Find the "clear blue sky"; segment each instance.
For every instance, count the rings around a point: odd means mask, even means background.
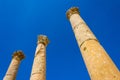
[[[80,52],[70,24],[66,17],[66,12],[70,7],[75,6],[79,7],[80,9],[80,13],[82,17],[89,26],[100,42],[106,50],[113,60],[119,69],[120,69],[120,0],[0,0],[0,80],[2,80],[7,70],[12,58],[11,56],[15,50],[23,50],[27,58],[23,60],[19,68],[18,74],[17,76],[17,80],[29,80],[31,72],[32,65],[37,44],[36,45],[38,35],[41,34],[47,35],[50,40],[50,44],[47,47],[47,80],[90,80],[87,70],[84,63]]]

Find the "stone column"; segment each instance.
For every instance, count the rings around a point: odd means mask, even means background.
[[[86,24],[81,17],[80,17],[78,8],[74,7],[70,9],[69,9],[66,14],[68,19],[69,19],[77,41],[83,58],[85,62],[87,68],[90,76],[92,80],[120,80],[120,75],[119,71],[111,59],[108,55],[106,51],[104,49],[100,44],[93,33],[92,32]]]
[[[12,60],[7,72],[6,73],[6,74],[3,80],[16,80],[16,77],[20,63],[22,59],[24,59],[25,56],[24,55],[22,51],[17,51],[13,54],[12,59]]]
[[[48,38],[44,35],[40,35],[39,37],[38,35],[38,44],[36,49],[35,56],[32,69],[31,76],[30,80],[46,80],[46,47],[49,42]]]

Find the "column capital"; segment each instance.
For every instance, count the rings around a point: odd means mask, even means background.
[[[68,10],[66,13],[67,18],[70,19],[71,15],[76,14],[80,14],[79,11],[80,10],[76,7],[72,7],[69,9]]]
[[[21,60],[25,58],[25,56],[22,51],[19,50],[19,51],[14,52],[12,56],[12,58],[17,58],[15,59]]]
[[[38,42],[36,43],[40,44],[41,43],[45,45],[46,47],[49,42],[49,41],[48,37],[45,35],[39,35],[38,38]]]

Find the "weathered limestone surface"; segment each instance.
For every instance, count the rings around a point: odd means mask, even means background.
[[[80,47],[84,41],[90,39],[95,39],[96,41],[96,38],[92,32],[86,24],[78,14],[73,14],[72,16],[71,14],[70,20],[72,27],[73,30],[75,34],[77,41],[79,45]]]
[[[35,56],[32,69],[31,76],[30,80],[46,80],[46,47],[49,41],[48,41],[47,37],[42,35],[43,36],[39,36],[38,39],[38,44],[36,49]]]
[[[89,41],[85,41],[83,45],[81,47],[81,51],[82,55],[84,58],[84,60],[88,69],[88,71],[90,75],[92,80],[120,80],[120,75],[119,71],[110,58],[106,53],[106,52],[101,45],[97,42],[99,41],[93,40],[87,40]]]
[[[71,23],[72,27],[73,30],[80,49],[87,68],[90,76],[91,78],[91,80],[120,80],[120,75],[119,71],[108,55],[104,49],[99,43],[98,41],[92,32],[86,24],[81,17],[80,17],[78,8],[74,8],[76,7],[69,9],[67,13],[67,16]]]
[[[21,60],[25,57],[23,53],[20,51],[18,51],[13,54],[13,58],[7,72],[6,73],[6,74],[3,80],[16,80],[16,77],[18,70]]]

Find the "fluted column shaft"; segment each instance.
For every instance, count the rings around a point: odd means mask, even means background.
[[[16,80],[16,77],[20,63],[23,58],[24,58],[24,54],[20,51],[18,51],[13,54],[13,58],[7,71],[5,76],[3,80]]]
[[[39,36],[38,39],[38,44],[36,49],[35,56],[32,69],[31,76],[30,80],[46,80],[46,45],[48,44],[48,40],[46,36]]]
[[[108,55],[106,51],[104,49],[100,44],[92,32],[80,16],[79,13],[78,8],[74,8],[76,7],[69,9],[67,13],[67,16],[71,23],[72,27],[73,30],[77,41],[84,60],[90,76],[92,80],[120,80],[120,75],[119,71],[111,59]]]

